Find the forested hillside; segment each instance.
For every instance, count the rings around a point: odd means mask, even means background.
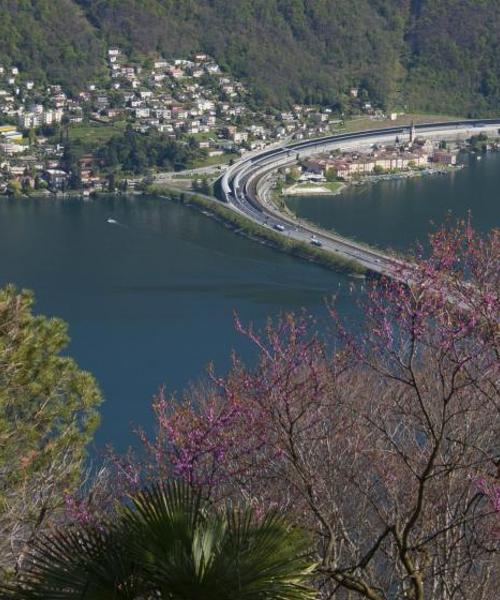
[[[466,113],[471,111],[476,114],[491,112],[498,115],[500,111],[500,2],[493,0],[415,0],[414,13],[408,37],[409,49],[409,72],[407,84],[407,91],[413,105],[425,110],[447,107]]]
[[[252,84],[257,99],[276,104],[285,104],[291,101],[342,104],[343,96],[351,85],[365,87],[371,100],[390,108],[406,106],[410,109],[470,114],[493,113],[500,105],[500,3],[494,0],[325,0],[0,0],[0,64],[16,64],[36,75],[71,86],[98,75],[102,67],[106,44],[118,44],[130,54],[160,53],[167,57],[187,55],[194,51],[208,51],[225,67]]]
[[[39,80],[62,83],[69,88],[81,86],[81,82],[97,75],[103,67],[104,46],[97,31],[90,25],[85,15],[73,0],[0,0],[0,65],[6,66],[14,65]]]

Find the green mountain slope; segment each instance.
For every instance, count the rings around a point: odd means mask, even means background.
[[[144,0],[88,0],[79,4],[85,6],[91,19],[107,38],[125,47],[143,52],[158,51],[167,55],[186,53],[193,50],[207,50],[238,76],[247,78],[255,87],[259,94],[272,101],[290,100],[332,102],[337,98],[339,89],[363,81],[377,97],[388,98],[400,71],[399,61],[403,51],[403,20],[385,17],[383,8],[391,6],[395,0],[332,0],[320,1],[292,0]]]
[[[99,36],[77,4],[72,0],[0,0],[0,65],[14,65],[41,81],[62,84],[69,88],[77,88],[84,81],[96,76],[102,68],[104,48]]]
[[[293,101],[341,103],[350,85],[360,85],[368,91],[371,99],[389,107],[407,106],[410,110],[492,114],[500,105],[500,2],[494,0],[325,0],[0,0],[0,63],[16,63],[37,75],[43,74],[71,86],[97,74],[103,63],[105,45],[118,44],[130,54],[160,53],[166,56],[183,56],[195,51],[207,51],[236,75],[245,79],[252,85],[258,98],[275,104]]]
[[[449,107],[463,113],[482,114],[500,112],[500,2],[496,0],[421,0],[415,2],[416,11],[408,37],[409,57],[407,91],[413,105],[425,110],[431,110]]]

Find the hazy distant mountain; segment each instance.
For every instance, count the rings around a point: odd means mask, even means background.
[[[133,55],[154,53],[181,57],[198,50],[208,51],[224,66],[253,85],[257,98],[278,104],[293,101],[318,101],[331,104],[341,101],[351,85],[364,87],[373,101],[379,101],[389,107],[407,105],[412,109],[456,113],[490,113],[500,109],[500,1],[490,0],[0,0],[0,64],[16,64],[37,76],[58,81],[67,86],[76,86],[102,73],[106,45],[117,44]]]

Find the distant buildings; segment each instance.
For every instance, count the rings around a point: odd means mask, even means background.
[[[23,137],[22,133],[17,130],[16,127],[9,125],[0,126],[0,137],[3,141],[14,142],[22,141]]]
[[[36,128],[47,125],[52,125],[61,122],[64,113],[62,109],[45,109],[42,105],[40,107],[28,112],[20,112],[18,119],[19,126],[24,129]]]
[[[60,190],[64,189],[67,185],[69,177],[68,173],[61,169],[47,169],[44,173],[45,178],[50,188],[54,190]]]
[[[321,175],[326,176],[332,172],[337,179],[349,180],[357,176],[396,171],[403,171],[418,168],[424,168],[431,162],[448,165],[455,165],[457,161],[455,152],[434,149],[432,144],[421,140],[420,143],[416,143],[408,147],[388,147],[376,149],[368,153],[353,152],[331,157],[313,157],[306,160],[303,164],[305,171],[315,175]]]
[[[107,49],[108,77],[104,82],[88,82],[80,92],[71,97],[58,85],[42,86],[15,67],[0,67],[0,117],[9,124],[0,129],[0,152],[12,168],[26,166],[53,190],[63,189],[68,183],[80,180],[84,189],[93,191],[107,184],[99,164],[90,157],[72,173],[66,173],[62,166],[63,143],[64,135],[42,137],[41,127],[49,128],[64,122],[70,129],[78,124],[92,128],[95,124],[128,127],[142,133],[158,132],[170,139],[186,143],[194,143],[211,157],[261,148],[278,140],[298,140],[335,131],[343,124],[343,115],[334,115],[330,108],[297,104],[284,111],[266,111],[254,107],[250,94],[242,83],[223,70],[212,57],[202,52],[188,58],[153,56],[145,63],[132,61],[118,46]],[[320,177],[333,171],[338,177],[346,179],[378,170],[403,169],[427,164],[429,158],[453,165],[453,157],[420,144],[412,130],[413,148],[376,150],[369,155],[347,155],[310,159],[308,168],[311,175]],[[351,108],[378,119],[382,111],[372,107],[366,89],[354,86],[344,93]],[[33,153],[38,162],[28,164],[27,153]],[[35,136],[28,134],[28,130],[35,130]]]
[[[457,157],[456,153],[452,152],[442,149],[436,149],[433,153],[431,158],[432,162],[441,164],[450,165],[457,165]]]

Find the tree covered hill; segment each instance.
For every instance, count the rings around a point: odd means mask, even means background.
[[[39,80],[62,83],[69,88],[76,88],[102,70],[105,47],[96,30],[90,25],[86,16],[77,4],[72,0],[0,0],[0,66],[16,66]]]
[[[492,114],[500,104],[500,6],[497,0],[313,0],[0,0],[0,64],[16,64],[37,76],[43,75],[71,87],[102,73],[106,45],[118,44],[131,55],[163,54],[167,57],[187,55],[194,51],[208,51],[226,68],[252,85],[257,98],[277,105],[294,101],[340,104],[352,84],[367,89],[370,99],[389,107],[406,106],[410,109],[473,114]]]

